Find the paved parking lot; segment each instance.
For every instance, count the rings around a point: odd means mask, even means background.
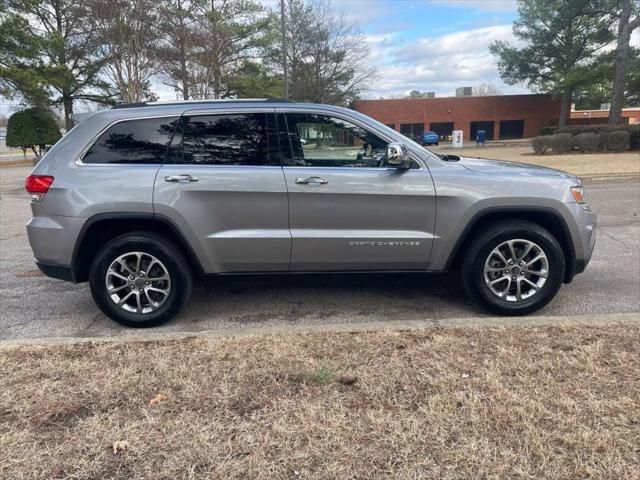
[[[346,275],[219,279],[207,287],[198,286],[189,305],[178,318],[154,331],[196,331],[234,328],[241,329],[278,325],[333,324],[379,321],[403,322],[417,320],[430,320],[441,323],[453,318],[478,318],[484,315],[472,306],[462,293],[455,278],[415,274],[400,276]],[[77,336],[109,336],[132,333],[103,316],[93,304],[87,284],[75,285],[41,276],[35,267],[24,226],[30,214],[28,200],[21,184],[30,169],[26,167],[0,168],[0,339]],[[564,286],[555,300],[539,314],[550,316],[640,312],[640,182],[595,183],[587,185],[588,196],[599,216],[598,239],[593,259],[585,274],[577,276],[572,284]]]

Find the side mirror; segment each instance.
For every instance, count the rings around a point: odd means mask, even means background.
[[[396,168],[405,170],[410,168],[412,162],[407,150],[406,146],[400,143],[390,143],[387,148],[387,164],[391,166]]]

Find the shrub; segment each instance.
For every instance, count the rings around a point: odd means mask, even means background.
[[[581,152],[592,152],[600,150],[600,144],[601,146],[600,138],[598,134],[589,132],[584,132],[586,133],[581,133],[575,136],[574,140],[577,147]]]
[[[549,140],[550,136],[548,135],[542,136],[534,137],[531,141],[532,146],[535,153],[541,155],[545,153],[549,150],[550,146]]]
[[[573,149],[574,145],[574,136],[569,133],[561,133],[557,134],[548,136],[549,141],[551,150],[555,153],[568,153]]]
[[[49,111],[41,109],[32,108],[14,113],[8,120],[6,138],[6,145],[15,148],[21,148],[25,153],[28,148],[35,152],[36,158],[40,157],[47,147],[57,142],[61,137],[61,133],[54,117]]]
[[[541,127],[540,130],[540,135],[543,136],[552,135],[556,133],[556,131],[557,127],[549,126],[545,127]]]
[[[630,145],[630,132],[623,130],[604,131],[600,136],[604,150],[618,152],[628,150]]]
[[[629,145],[631,149],[640,149],[640,125],[619,125],[597,124],[591,125],[571,125],[557,128],[555,133],[569,133],[576,135],[583,133],[595,133],[604,137],[607,133],[615,131],[625,131],[629,133],[630,137]]]

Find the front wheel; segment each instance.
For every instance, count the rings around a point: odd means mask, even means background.
[[[539,225],[528,221],[513,220],[496,223],[489,226],[474,239],[466,252],[462,274],[465,288],[472,299],[491,312],[504,315],[522,315],[531,313],[545,306],[554,298],[562,284],[565,271],[565,260],[563,251],[556,238],[548,231]]]
[[[98,307],[113,320],[125,326],[139,328],[155,326],[165,323],[178,313],[189,297],[192,286],[191,273],[187,261],[180,251],[168,240],[153,233],[136,232],[115,238],[105,245],[95,258],[91,268],[89,278],[91,293]]]

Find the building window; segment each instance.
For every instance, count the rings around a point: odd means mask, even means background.
[[[431,132],[432,131],[436,133],[443,139],[451,140],[452,132],[454,128],[454,122],[437,122],[435,123],[430,123],[429,127]]]
[[[389,123],[391,124],[384,124],[388,127],[395,130],[395,124],[393,123]]]
[[[410,124],[400,124],[400,133],[413,140],[419,143],[421,142],[422,136],[424,132],[424,123],[414,123]]]
[[[500,131],[499,136],[500,140],[517,139],[523,138],[524,124],[524,120],[504,120],[500,122]]]
[[[471,121],[470,124],[470,140],[475,142],[477,131],[484,130],[486,140],[494,140],[494,121]]]

